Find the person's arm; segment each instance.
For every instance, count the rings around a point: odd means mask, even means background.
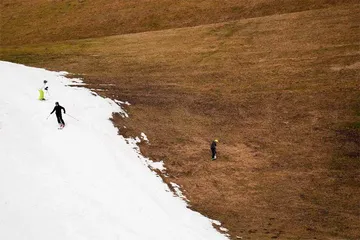
[[[55,111],[56,107],[54,107],[53,111],[49,114],[51,114]]]
[[[64,107],[62,107],[62,108],[64,112],[65,115],[66,113],[66,111]]]

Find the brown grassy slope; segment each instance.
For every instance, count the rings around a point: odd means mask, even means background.
[[[142,147],[142,151],[156,160],[164,160],[170,176],[168,180],[181,184],[193,208],[210,217],[221,220],[230,230],[234,239],[236,235],[249,239],[356,239],[360,234],[359,222],[360,170],[359,154],[360,125],[359,80],[360,74],[359,21],[360,5],[355,5],[236,21],[213,25],[77,41],[70,41],[53,44],[3,48],[1,59],[83,74],[90,87],[105,89],[100,94],[121,100],[128,100],[133,104],[128,110],[131,118],[125,119],[115,116],[114,122],[120,127],[121,134],[139,135],[142,130],[148,135],[151,145]],[[219,160],[210,162],[209,144],[213,138],[219,138]]]
[[[145,0],[129,1],[119,0],[115,1],[101,0],[52,0],[1,0],[0,5],[0,45],[25,44],[105,36],[128,33],[140,32],[213,23],[239,19],[315,9],[335,5],[341,5],[345,3],[356,3],[356,0],[252,0],[247,1],[227,0],[198,1],[184,0],[180,1],[168,0]]]

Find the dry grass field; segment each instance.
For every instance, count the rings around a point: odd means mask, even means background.
[[[0,16],[1,44],[13,45],[76,39],[93,37],[97,37],[130,33],[159,30],[200,25],[269,15],[318,9],[330,6],[357,3],[357,0],[249,0],[245,1],[231,0],[221,0],[201,1],[183,0],[179,1],[169,0],[138,0],[134,1],[116,0],[111,1],[107,0],[0,0],[1,12]]]
[[[220,220],[230,231],[231,238],[254,239],[359,239],[360,233],[360,5],[350,1],[260,1],[244,1],[243,7],[235,5],[237,1],[203,1],[196,4],[185,0],[177,5],[165,0],[145,1],[142,5],[118,0],[114,6],[103,5],[107,13],[102,23],[98,18],[90,25],[81,25],[87,17],[100,14],[96,12],[77,18],[75,11],[51,18],[59,23],[50,25],[48,12],[36,23],[38,35],[33,31],[35,24],[26,29],[19,19],[24,16],[25,12],[13,13],[24,9],[25,1],[12,1],[2,0],[1,59],[56,70],[65,70],[84,78],[88,86],[103,96],[130,102],[131,106],[126,107],[130,117],[126,119],[114,114],[113,121],[123,136],[138,136],[145,131],[152,145],[141,143],[141,151],[154,160],[164,160],[168,176],[164,181],[180,184],[192,208],[211,218]],[[40,16],[38,12],[51,6],[43,1],[37,0],[27,13],[29,17]],[[210,161],[209,145],[214,138],[219,138],[217,161]],[[90,1],[54,1],[56,7],[69,3],[73,8],[83,3],[90,8]],[[159,24],[149,25],[148,21],[152,13],[159,18]],[[167,8],[171,14],[161,15]],[[54,31],[44,33],[43,27]]]

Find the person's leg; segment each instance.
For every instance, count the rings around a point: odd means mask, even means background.
[[[60,118],[62,125],[65,125],[65,123],[61,115]]]
[[[211,149],[212,153],[212,159],[216,159],[216,149],[213,148]]]
[[[45,100],[44,95],[44,91],[41,89],[39,89],[39,98],[37,99],[41,100]]]
[[[61,124],[61,116],[57,115],[56,115],[58,123]]]

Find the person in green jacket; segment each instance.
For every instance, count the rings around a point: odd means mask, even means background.
[[[44,82],[44,85],[38,90],[39,92],[39,97],[38,99],[42,101],[47,99],[45,99],[45,94],[44,89],[48,94],[48,88],[46,84],[47,84],[47,80],[44,80],[43,84]]]

